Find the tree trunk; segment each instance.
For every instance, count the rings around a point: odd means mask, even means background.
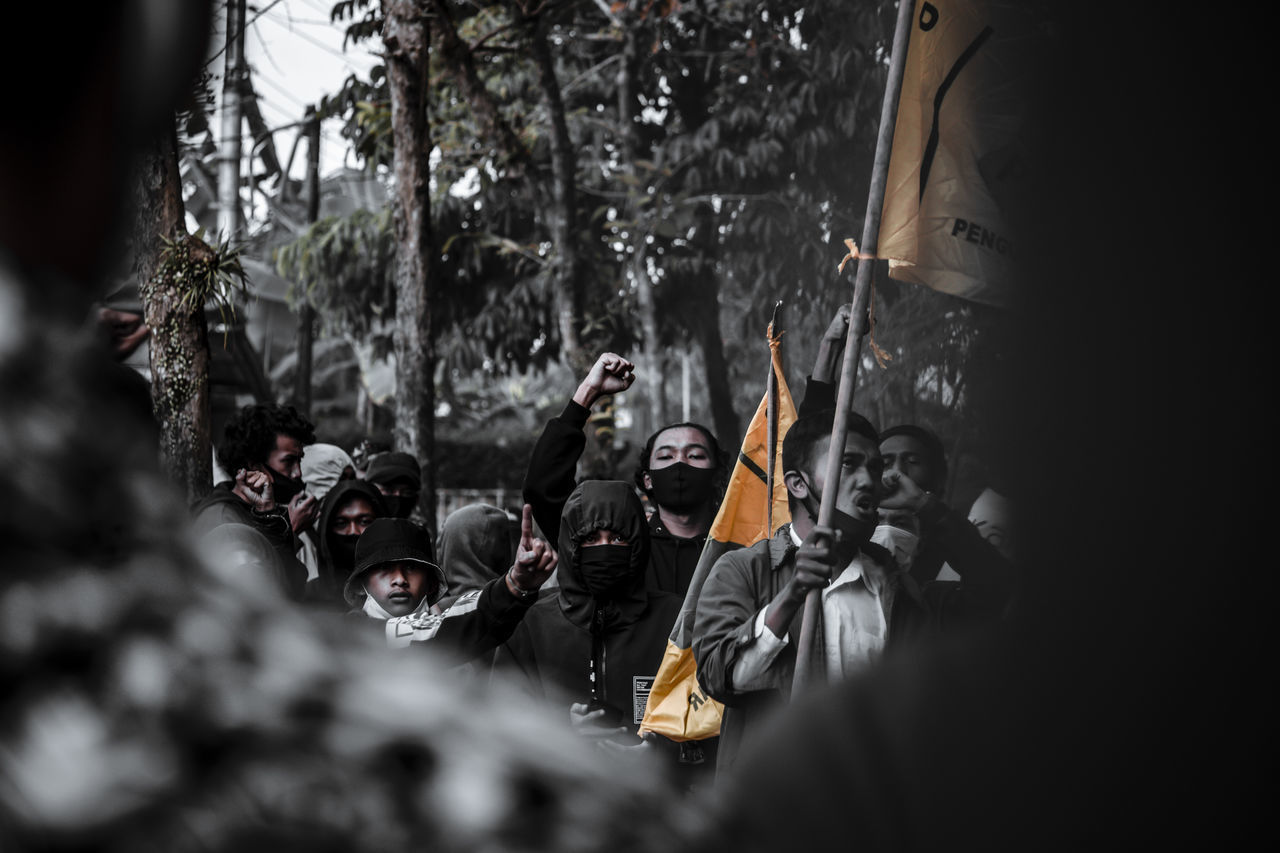
[[[709,205],[702,204],[697,211],[694,241],[699,249],[703,271],[699,278],[701,285],[697,291],[696,315],[696,334],[703,353],[704,371],[714,429],[720,444],[725,447],[736,447],[742,438],[739,421],[734,407],[727,361],[724,354],[724,342],[720,331],[719,286],[715,260],[719,249],[719,239],[714,214]]]
[[[436,49],[446,72],[470,107],[484,135],[493,141],[506,159],[506,164],[514,173],[523,174],[534,180],[537,172],[529,152],[502,116],[498,106],[488,92],[479,76],[469,45],[458,35],[446,0],[429,0],[434,10]]]
[[[581,294],[581,265],[577,241],[576,157],[565,117],[565,109],[551,51],[545,30],[545,19],[539,18],[529,34],[539,82],[547,105],[550,122],[551,201],[544,211],[554,251],[551,263],[552,283],[562,359],[578,377],[585,376],[594,362],[594,355],[584,349],[580,336]],[[610,478],[616,476],[612,447],[615,430],[614,403],[611,398],[594,413],[586,428],[587,442],[579,464],[579,474],[581,479]]]
[[[295,405],[305,415],[310,416],[312,401],[312,377],[315,312],[308,295],[302,301],[299,311],[296,354],[295,383]],[[313,108],[309,108],[306,129],[308,144],[307,183],[308,188],[307,207],[307,222],[312,225],[318,220],[319,206],[319,161],[320,121]]]
[[[699,344],[703,352],[705,373],[713,424],[718,442],[725,447],[736,447],[742,439],[738,417],[734,408],[729,374],[719,322],[718,283],[712,275],[708,283],[708,291],[699,310],[701,316],[698,326]]]
[[[209,391],[209,351],[203,303],[182,307],[180,303],[190,283],[174,278],[175,266],[162,264],[162,259],[185,256],[196,263],[212,255],[207,244],[186,235],[175,131],[171,126],[167,134],[155,141],[141,159],[135,185],[135,218],[133,230],[134,269],[139,281],[146,324],[151,328],[150,360],[153,407],[160,427],[162,466],[191,503],[207,495],[212,485]],[[169,249],[162,238],[176,242],[177,249]]]
[[[427,109],[428,33],[426,22],[426,0],[383,0],[384,32],[394,148],[396,256],[396,323],[393,340],[397,366],[394,439],[397,450],[414,455],[421,462],[423,479],[419,506],[435,536],[436,498],[434,447],[434,395],[435,344],[432,325],[433,283],[428,161],[430,149]]]
[[[636,164],[638,149],[636,74],[640,25],[631,3],[620,14],[623,42],[622,57],[616,80],[618,92],[618,139],[623,171],[634,179],[628,183],[627,198],[619,219],[628,223],[632,254],[623,265],[624,285],[634,283],[642,328],[643,362],[639,374],[645,377],[651,432],[669,423],[666,410],[665,373],[662,368],[662,349],[652,282],[645,263],[646,245],[644,228],[640,227],[638,198],[644,191],[639,185]]]
[[[545,211],[553,247],[552,272],[557,321],[564,361],[579,375],[584,375],[594,361],[582,351],[578,325],[581,301],[579,274],[580,264],[577,248],[575,179],[576,160],[565,117],[565,110],[551,52],[544,29],[545,25],[540,18],[530,37],[540,85],[547,103],[550,125],[551,172],[552,176],[551,203]]]

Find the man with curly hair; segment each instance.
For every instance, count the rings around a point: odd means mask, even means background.
[[[272,545],[283,567],[287,594],[294,599],[301,599],[308,573],[296,556],[298,549],[297,533],[311,524],[318,510],[317,501],[303,490],[301,463],[305,445],[315,442],[314,426],[293,407],[273,404],[246,405],[226,426],[217,456],[225,470],[235,472],[234,480],[221,482],[193,508],[194,524],[198,536],[227,523],[246,524],[262,533]]]

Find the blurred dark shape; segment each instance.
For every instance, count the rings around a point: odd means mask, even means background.
[[[6,21],[0,87],[10,108],[0,119],[0,495],[0,681],[0,851],[383,851],[396,849],[620,851],[672,847],[681,805],[666,803],[645,766],[619,771],[566,732],[560,720],[496,687],[456,684],[430,654],[396,655],[343,629],[341,623],[230,581],[202,564],[186,535],[187,507],[160,471],[137,423],[137,406],[113,392],[114,362],[85,323],[103,270],[115,259],[130,162],[137,148],[168,121],[204,57],[212,3],[157,0],[112,0],[69,7],[53,21],[48,8],[20,5]],[[35,41],[49,51],[33,86],[29,48]]]
[[[490,505],[477,503],[463,506],[449,514],[443,523],[440,535],[440,562],[447,580],[448,595],[439,602],[444,610],[463,593],[480,589],[489,581],[504,574],[514,564],[519,538],[519,527],[503,509]]]
[[[236,523],[226,523],[210,529],[196,541],[195,546],[203,556],[206,564],[215,574],[253,593],[268,596],[275,594],[283,596],[289,592],[289,580],[285,569],[269,540],[252,526]]]
[[[1262,216],[1247,211],[1241,194],[1264,159],[1259,131],[1270,100],[1259,92],[1267,55],[1237,9],[1183,16],[1161,7],[1110,7],[1103,20],[1085,7],[1046,6],[1045,30],[1052,34],[1027,128],[1027,148],[1039,155],[1015,201],[1027,237],[1018,254],[1025,271],[1017,313],[1018,355],[1009,366],[1006,407],[991,414],[1009,441],[1005,462],[1022,512],[1016,558],[1026,582],[1022,602],[1010,624],[957,646],[923,648],[864,679],[806,698],[777,720],[772,739],[728,783],[717,824],[687,846],[700,851],[869,850],[1222,849],[1251,844],[1263,809],[1265,734],[1256,655],[1262,619],[1249,604],[1270,605],[1268,572],[1244,551],[1263,530],[1260,512],[1273,504],[1270,478],[1235,456],[1252,446],[1231,424],[1259,425],[1260,388],[1249,375],[1262,363],[1258,344],[1268,340],[1253,292],[1213,289],[1223,275],[1260,282]],[[1213,524],[1214,506],[1224,498],[1239,510],[1227,535]],[[1230,314],[1229,327],[1220,327],[1210,305]],[[1230,45],[1227,56],[1212,56],[1214,44]]]

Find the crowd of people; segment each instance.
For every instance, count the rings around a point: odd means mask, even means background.
[[[138,156],[166,135],[205,58],[213,3],[99,2],[57,19],[57,57],[30,74],[30,44],[50,27],[47,9],[21,3],[10,10],[0,134],[0,571],[0,849],[7,851],[384,851],[392,849],[638,851],[1237,848],[1264,838],[1266,701],[1257,688],[1259,564],[1246,550],[1269,503],[1258,466],[1236,464],[1238,426],[1266,422],[1241,401],[1260,400],[1262,313],[1243,300],[1229,338],[1207,325],[1204,249],[1266,245],[1244,216],[1182,216],[1187,211],[1239,211],[1239,188],[1256,184],[1258,109],[1229,100],[1264,74],[1265,56],[1227,13],[1181,17],[1140,8],[1068,16],[1051,78],[1038,81],[1021,162],[1024,286],[1007,410],[989,414],[1005,427],[1024,506],[1014,578],[1007,554],[947,502],[944,457],[925,426],[850,423],[839,487],[827,483],[832,365],[817,366],[782,451],[792,520],[767,541],[724,555],[699,596],[694,651],[703,685],[726,709],[714,760],[635,736],[640,677],[654,674],[657,640],[692,571],[733,439],[687,424],[660,431],[641,456],[637,481],[572,482],[585,410],[633,381],[626,359],[604,355],[530,458],[525,509],[465,507],[432,542],[413,521],[413,460],[390,456],[361,470],[341,448],[323,447],[306,419],[271,405],[244,413],[221,443],[226,476],[192,514],[159,467],[144,391],[85,322],[121,257]],[[819,632],[806,660],[796,653],[799,604],[820,589]],[[836,682],[832,690],[788,698],[788,686],[802,670]],[[1239,251],[1231,273],[1253,286],[1262,252]],[[707,779],[680,771],[716,765],[711,800],[680,796]],[[1187,106],[1206,103],[1244,129],[1231,135]],[[834,525],[817,526],[814,508],[836,487]],[[984,624],[996,628],[924,646],[915,641]],[[1232,463],[1195,467],[1205,446]],[[1205,44],[1237,47],[1204,63]]]
[[[227,425],[216,457],[227,478],[193,509],[193,529],[206,560],[232,564],[252,584],[269,584],[305,611],[344,611],[362,626],[379,626],[387,644],[398,649],[425,643],[465,667],[471,678],[509,682],[540,703],[559,709],[573,732],[606,751],[636,753],[661,766],[677,791],[709,787],[755,739],[755,729],[785,702],[799,669],[823,682],[845,680],[875,665],[886,653],[940,633],[996,623],[1013,605],[1016,576],[1008,552],[944,500],[948,465],[941,440],[926,425],[900,424],[880,432],[862,415],[851,415],[832,526],[818,526],[835,414],[834,366],[841,357],[850,308],[844,305],[827,327],[795,424],[782,437],[782,467],[792,518],[769,539],[721,558],[696,594],[696,621],[692,641],[700,682],[709,696],[725,704],[722,735],[691,743],[640,730],[649,694],[723,494],[731,460],[711,430],[695,422],[664,425],[643,443],[632,480],[576,480],[590,408],[602,397],[629,389],[636,379],[634,363],[614,353],[602,353],[559,415],[547,422],[528,460],[521,513],[485,504],[466,505],[445,518],[436,548],[420,513],[421,471],[417,459],[395,449],[373,454],[358,466],[343,448],[316,441],[317,427],[288,405],[248,405]],[[796,658],[804,601],[810,590],[821,590],[822,604],[811,660]]]

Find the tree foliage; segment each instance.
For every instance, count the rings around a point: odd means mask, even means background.
[[[762,332],[775,301],[784,300],[792,385],[807,373],[817,338],[838,305],[851,299],[851,281],[836,274],[845,239],[861,233],[895,8],[883,0],[704,0],[677,4],[636,0],[528,3],[515,0],[433,0],[426,4],[433,41],[429,78],[433,224],[443,285],[436,313],[442,368],[451,377],[479,369],[490,376],[544,368],[560,357],[564,340],[555,318],[557,244],[549,210],[555,116],[539,66],[540,50],[549,49],[573,153],[573,242],[579,261],[577,325],[585,351],[635,351],[645,295],[652,295],[656,347],[697,347],[709,372],[696,383],[708,397],[722,387],[738,413],[754,408],[768,367]],[[857,405],[885,423],[916,419],[933,423],[953,447],[974,431],[970,401],[984,396],[975,366],[999,349],[991,313],[924,290],[884,281],[880,270],[877,338],[894,360],[863,370]],[[372,169],[390,162],[386,70],[377,66],[366,79],[351,78],[322,108],[342,117],[354,150]],[[380,33],[379,5],[366,0],[337,2],[332,17],[354,42]],[[363,273],[345,278],[349,308],[384,311],[379,283]]]
[[[387,209],[377,212],[360,209],[345,217],[328,217],[316,222],[294,241],[276,250],[275,257],[278,273],[292,283],[288,295],[292,308],[308,303],[315,310],[326,332],[333,335],[348,333],[357,339],[374,344],[376,354],[380,356],[390,351],[390,323],[394,315],[394,236],[390,226],[391,212]]]

